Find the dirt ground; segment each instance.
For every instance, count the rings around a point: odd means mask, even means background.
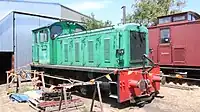
[[[184,90],[176,89],[165,87],[161,87],[161,89],[160,91],[163,96],[164,94],[164,98],[155,98],[150,104],[146,104],[145,106],[141,108],[132,106],[129,106],[121,109],[112,106],[112,102],[107,103],[103,103],[104,111],[105,112],[199,112],[200,110],[200,89],[190,90]],[[0,112],[37,112],[31,108],[27,103],[17,103],[13,102],[8,99],[8,95],[6,94],[6,90],[5,85],[0,85]],[[85,104],[86,108],[84,111],[85,112],[89,112],[90,105],[92,101],[91,99],[87,98],[82,98],[82,99]],[[100,112],[100,106],[98,101],[95,101],[95,104],[94,111],[98,111]],[[76,110],[72,112],[83,112],[83,110]],[[79,97],[81,96],[77,96],[75,97]]]

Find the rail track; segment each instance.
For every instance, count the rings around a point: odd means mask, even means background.
[[[175,76],[167,75],[162,75],[163,79],[162,77],[161,86],[163,87],[167,87],[176,89],[187,90],[193,90],[200,89],[200,79],[193,78],[189,78],[183,77],[179,75]]]

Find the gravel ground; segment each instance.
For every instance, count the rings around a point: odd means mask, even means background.
[[[188,90],[184,90],[176,89],[165,87],[161,87],[161,94],[164,95],[164,98],[156,98],[150,103],[141,108],[131,106],[121,109],[111,106],[112,103],[106,104],[108,103],[104,103],[104,111],[107,112],[199,112],[200,110],[200,89]],[[0,85],[0,112],[35,112],[33,109],[28,106],[28,104],[24,103],[18,104],[20,103],[15,103],[9,100],[7,95],[6,94],[5,86],[4,85]],[[86,98],[82,98],[85,104],[87,110],[89,110],[90,105],[91,103],[91,99]],[[100,109],[99,102],[95,101],[95,105],[94,109],[96,112],[98,111],[100,112]],[[76,110],[75,112],[81,112],[80,110]],[[80,96],[75,96],[78,97]],[[86,112],[88,111],[83,111]]]

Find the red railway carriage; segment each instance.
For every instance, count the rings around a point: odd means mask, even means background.
[[[155,62],[160,64],[161,68],[161,70],[168,73],[172,71],[174,72],[174,70],[180,72],[192,70],[200,70],[200,50],[197,48],[200,48],[200,36],[199,38],[200,32],[200,19],[199,21],[200,15],[194,12],[189,11],[187,12],[179,13],[177,14],[159,17],[158,16],[158,21],[156,25],[148,28],[149,30],[149,35],[150,49],[152,49],[150,56],[154,61]]]

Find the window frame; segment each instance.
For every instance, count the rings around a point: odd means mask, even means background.
[[[40,30],[39,33],[39,39],[40,43],[47,42],[48,42],[48,30],[46,29],[42,29],[44,30]],[[41,37],[41,33],[42,31],[43,35]],[[42,39],[44,40],[41,40]]]
[[[187,20],[187,15],[185,14],[183,15],[176,15],[172,17],[172,22],[176,22],[183,21]],[[179,20],[175,20],[173,19],[177,17],[184,17],[184,19]]]
[[[50,38],[53,40],[58,36],[62,34],[63,32],[63,26],[61,24],[57,24],[55,25],[54,25],[50,27],[50,33],[51,31],[50,36]],[[56,27],[59,27],[61,32],[58,34],[58,32],[55,33],[55,30],[53,30],[54,32],[52,34],[52,29]],[[56,33],[56,37],[55,35]]]
[[[158,19],[158,23],[160,24],[164,24],[172,22],[172,17],[170,16],[166,16],[168,17],[163,17]],[[167,18],[168,18],[169,18],[169,21],[165,22],[161,22],[162,19],[162,21]]]
[[[160,36],[159,41],[160,39],[159,43],[162,44],[170,44],[171,42],[171,31],[170,27],[163,27],[165,28],[160,28],[159,32]],[[163,39],[162,31],[165,30],[168,29],[169,31],[168,36],[168,40],[169,38],[168,42],[167,42],[162,41],[166,38],[164,37]]]

